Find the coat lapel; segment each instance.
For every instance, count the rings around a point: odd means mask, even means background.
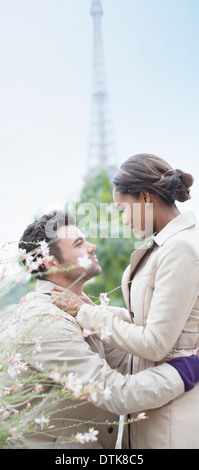
[[[151,250],[155,244],[153,239],[150,239],[150,240],[132,253],[130,259],[130,264],[126,269],[123,274],[122,281],[122,290],[127,309],[130,311],[130,289],[131,281],[135,273],[135,271],[139,263],[149,250]]]
[[[123,295],[128,311],[130,311],[130,297],[129,293],[130,293],[129,287],[130,273],[130,265],[129,265],[124,272],[122,278],[122,291]]]
[[[154,239],[150,239],[149,241],[136,250],[131,254],[130,263],[130,277],[132,278],[137,267],[142,258],[144,257],[146,253],[154,247]]]

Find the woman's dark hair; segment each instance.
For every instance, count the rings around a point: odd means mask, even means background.
[[[55,256],[60,263],[64,262],[61,250],[58,244],[59,240],[56,236],[57,231],[60,226],[67,226],[71,224],[74,225],[76,223],[74,215],[64,211],[55,211],[57,210],[51,212],[44,215],[37,220],[27,226],[17,246],[21,249],[25,249],[27,254],[35,251],[34,250],[40,247],[40,242],[45,240],[49,247],[50,255]],[[38,274],[46,271],[44,264],[40,264],[37,271],[31,271],[36,276]],[[25,259],[23,262],[25,266],[26,264]]]
[[[145,191],[158,194],[166,203],[170,205],[176,201],[183,202],[191,198],[189,189],[192,185],[194,180],[193,176],[178,169],[174,169],[163,159],[154,155],[148,154],[138,154],[127,159],[121,166],[119,170],[114,177],[112,181],[115,184],[118,191],[124,194],[129,193],[139,198],[140,193]]]

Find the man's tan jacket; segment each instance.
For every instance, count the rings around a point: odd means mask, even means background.
[[[34,399],[28,404],[28,398],[20,403],[20,407],[26,408],[25,420],[34,420],[46,414],[46,406],[49,411],[50,421],[48,429],[44,428],[31,434],[26,434],[24,442],[28,448],[86,448],[113,449],[116,443],[118,426],[112,423],[119,420],[119,415],[125,415],[131,412],[137,413],[144,409],[156,408],[163,405],[184,392],[184,385],[178,373],[172,366],[165,364],[147,370],[136,375],[123,375],[130,371],[131,356],[118,350],[113,350],[108,347],[104,347],[102,341],[89,337],[84,337],[82,330],[74,318],[51,303],[50,292],[54,285],[50,281],[37,281],[36,292],[28,294],[12,325],[8,331],[15,339],[24,338],[18,350],[23,358],[27,361],[28,353],[34,346],[35,352],[28,361],[32,371],[27,372],[27,376],[41,368],[48,376],[56,371],[66,375],[73,373],[80,381],[83,386],[92,381],[96,382],[104,388],[109,387],[112,394],[110,400],[102,394],[96,398],[94,393],[89,402],[68,399],[67,390],[61,404],[56,402],[54,395],[58,385],[54,380],[46,389],[45,380],[43,386],[46,393],[44,397],[37,398],[36,405],[33,410]],[[98,440],[87,444],[71,443],[69,439],[71,435],[87,432],[92,427],[99,432]],[[5,377],[3,382],[4,388],[10,385],[11,378]],[[21,398],[28,389],[22,388],[20,392]],[[28,382],[29,391],[31,391],[31,382]],[[128,448],[128,440],[124,446]]]

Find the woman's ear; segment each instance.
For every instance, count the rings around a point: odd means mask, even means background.
[[[150,204],[152,201],[151,193],[147,192],[141,192],[140,195],[144,202]]]

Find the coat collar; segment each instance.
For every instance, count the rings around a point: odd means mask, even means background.
[[[52,289],[57,285],[51,282],[52,281],[42,280],[37,280],[36,285],[36,292],[42,293],[45,294],[50,294]]]
[[[62,316],[71,322],[77,325],[76,318],[69,314],[68,312],[64,311],[51,302],[50,294],[53,287],[57,286],[58,285],[51,282],[52,281],[42,280],[37,280],[35,289],[36,293],[47,294],[48,294],[49,299],[46,301],[49,302],[49,303],[51,311],[51,314],[56,314],[57,316],[57,311],[59,311],[59,317],[60,315]],[[42,315],[46,314],[50,314],[48,308],[47,310],[43,309],[42,311]],[[32,315],[32,310],[31,313]]]
[[[193,213],[191,212],[184,212],[186,213],[182,213],[167,224],[154,238],[155,243],[159,246],[161,246],[170,238],[177,233],[183,230],[185,230],[192,227],[196,225],[196,219]]]
[[[131,254],[130,264],[124,272],[122,280],[122,288],[123,294],[128,310],[130,310],[130,297],[129,299],[130,291],[130,281],[134,274],[137,268],[139,263],[144,256],[157,245],[157,246],[161,246],[171,237],[177,233],[181,231],[189,228],[196,225],[196,220],[194,214],[191,212],[187,212],[181,214],[174,219],[170,222],[156,235],[151,238],[145,243]]]
[[[187,212],[181,214],[168,223],[158,234],[152,237],[144,244],[136,250],[131,254],[130,267],[130,271],[131,275],[144,255],[156,245],[161,246],[170,238],[177,233],[183,230],[185,230],[196,225],[196,220],[194,214],[191,212]]]

